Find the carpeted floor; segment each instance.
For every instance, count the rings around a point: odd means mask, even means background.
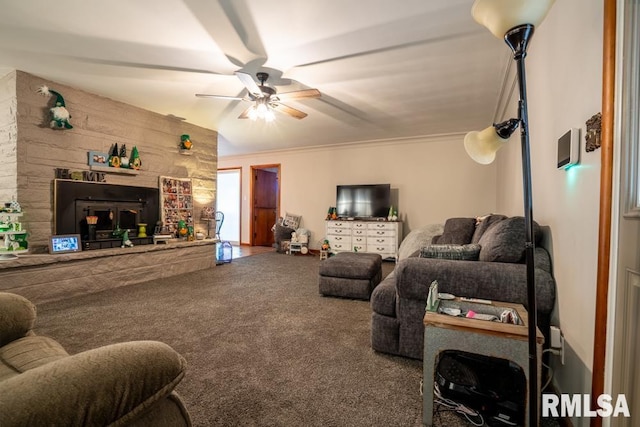
[[[158,340],[167,343],[184,356],[188,363],[188,372],[177,389],[197,426],[422,426],[422,399],[420,391],[423,364],[419,361],[376,353],[370,349],[370,307],[367,301],[323,297],[318,294],[317,274],[319,261],[317,257],[265,253],[235,260],[212,269],[39,305],[36,333],[56,338],[71,354],[103,345],[130,340]],[[435,418],[443,426],[469,425],[452,413]],[[384,276],[393,269],[394,263],[383,263]],[[123,272],[113,272],[114,280],[119,276]]]
[[[38,306],[37,333],[54,337],[72,354],[102,345],[129,340],[150,339],[166,342],[185,357],[189,365],[187,374],[177,389],[197,426],[421,426],[421,362],[372,352],[369,343],[370,306],[368,302],[319,296],[317,281],[318,258],[268,253],[239,259],[213,269],[111,290]],[[126,272],[114,272],[114,281],[117,276]]]

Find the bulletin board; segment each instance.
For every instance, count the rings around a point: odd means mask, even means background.
[[[179,220],[184,220],[188,226],[193,226],[193,203],[192,180],[189,178],[180,178],[166,177],[160,176],[159,183],[161,199],[161,219],[168,232],[173,234],[177,232],[177,228]]]

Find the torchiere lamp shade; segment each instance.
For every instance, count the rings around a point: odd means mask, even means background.
[[[476,0],[472,7],[472,16],[478,23],[486,27],[497,38],[502,39],[509,30],[519,25],[526,24],[530,24],[537,27],[543,20],[556,0]]]
[[[477,163],[485,165],[492,163],[495,159],[497,151],[508,141],[508,138],[504,139],[498,135],[494,126],[490,126],[481,131],[474,131],[467,133],[464,139],[464,144],[467,154]]]

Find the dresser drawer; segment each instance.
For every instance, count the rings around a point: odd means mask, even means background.
[[[368,224],[365,222],[352,222],[351,225],[353,230],[364,230],[368,228]]]
[[[397,223],[395,222],[369,222],[371,223],[367,223],[367,228],[370,230],[382,230],[395,231],[397,227]]]
[[[396,250],[395,245],[373,245],[367,244],[367,253],[376,253],[380,254],[383,258],[392,257],[396,257]]]
[[[352,236],[366,236],[368,232],[368,230],[365,226],[365,228],[353,229],[351,231]]]
[[[367,236],[372,237],[395,237],[396,233],[395,229],[368,229],[367,232]]]
[[[329,242],[331,249],[336,249],[337,245],[341,245],[344,247],[350,247],[351,245],[351,240],[352,242],[351,236],[347,235],[346,236],[336,235],[327,235],[327,240],[329,240]]]
[[[366,236],[352,236],[351,241],[354,246],[357,245],[366,246],[368,243],[368,237]]]
[[[388,237],[390,236],[383,237],[385,236],[379,236],[373,237],[369,236],[368,238],[367,236],[367,245],[372,247],[379,246],[395,246],[396,242],[395,238],[394,236]]]
[[[349,244],[341,243],[331,243],[331,251],[334,252],[342,252],[349,251],[347,252],[353,251],[353,247]]]
[[[351,250],[359,252],[367,252],[367,246],[365,245],[356,244],[354,243],[351,248]]]
[[[351,229],[347,228],[343,228],[337,227],[328,226],[327,229],[327,234],[330,235],[343,235],[350,236],[351,234]]]

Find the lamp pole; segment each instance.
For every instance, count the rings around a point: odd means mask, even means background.
[[[525,251],[528,316],[529,382],[529,427],[538,427],[538,379],[537,334],[537,312],[534,256],[535,248],[534,239],[530,150],[528,125],[525,66],[524,62],[529,41],[534,31],[534,25],[525,24],[510,29],[505,35],[505,41],[512,50],[516,61],[519,92],[519,105],[518,118],[520,122],[522,162],[524,207],[525,231]]]

